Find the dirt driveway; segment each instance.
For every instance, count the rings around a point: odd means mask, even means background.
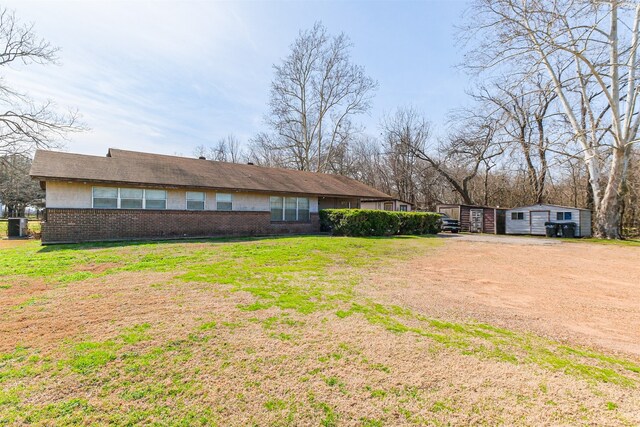
[[[606,350],[640,356],[640,247],[626,247],[587,243],[566,243],[526,237],[518,238],[499,236],[463,236],[459,237],[447,237],[443,248],[410,262],[408,268],[390,269],[384,276],[370,279],[371,292],[402,305],[407,305],[428,315],[448,317],[459,320],[471,319],[544,335],[558,340],[593,346]]]

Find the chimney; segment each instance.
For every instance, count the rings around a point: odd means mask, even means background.
[[[247,165],[254,165],[254,163],[252,162],[248,162]]]
[[[206,160],[206,157],[204,156],[199,156],[198,160],[199,159],[202,160]]]

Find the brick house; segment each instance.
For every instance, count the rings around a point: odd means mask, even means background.
[[[42,230],[42,244],[92,241],[239,235],[261,235],[320,232],[318,210],[326,208],[358,208],[362,198],[391,198],[385,194],[355,180],[342,176],[259,166],[250,164],[239,164],[121,150],[111,148],[106,157],[39,150],[35,154],[30,174],[46,190],[46,215]]]

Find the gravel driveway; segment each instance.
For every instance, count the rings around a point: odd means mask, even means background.
[[[481,235],[444,235],[445,246],[401,266],[397,266],[372,280],[364,291],[400,304],[409,306],[429,316],[449,317],[453,320],[475,320],[535,333],[566,342],[595,346],[605,350],[640,356],[640,247],[628,247],[587,243],[566,243],[557,240],[540,238]]]

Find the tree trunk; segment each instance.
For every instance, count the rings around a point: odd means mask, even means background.
[[[620,148],[614,148],[609,179],[605,191],[598,209],[596,213],[596,223],[594,224],[595,236],[600,238],[611,239],[621,239],[620,231],[621,216],[619,190],[623,184],[625,155],[625,150]]]

